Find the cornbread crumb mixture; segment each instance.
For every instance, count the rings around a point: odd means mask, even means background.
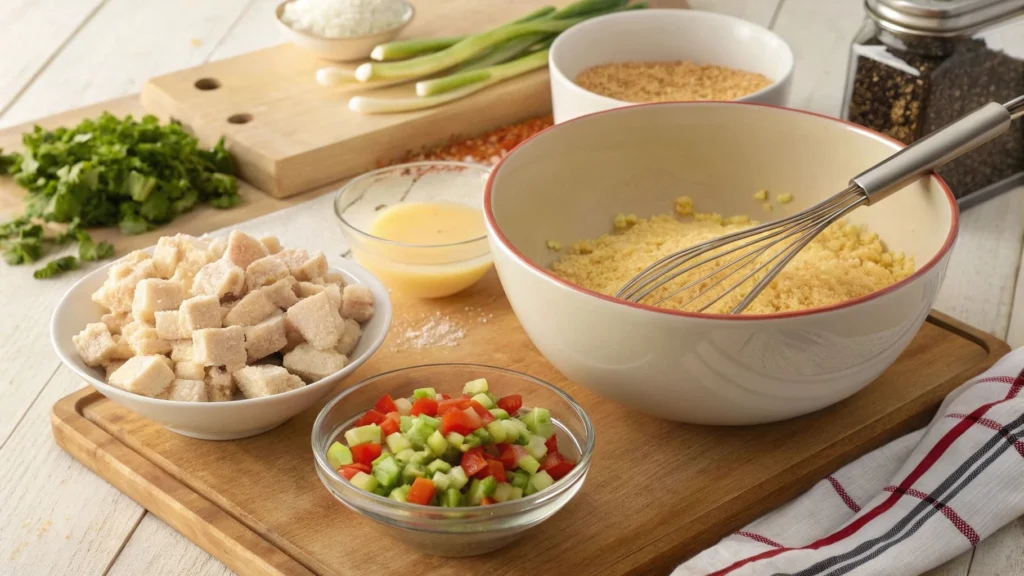
[[[872,293],[900,281],[913,273],[915,265],[912,257],[888,249],[876,234],[855,225],[837,222],[825,230],[797,255],[743,313],[762,314],[801,310],[831,305]],[[683,196],[675,202],[675,213],[635,219],[622,216],[627,225],[621,228],[617,217],[613,231],[596,239],[576,242],[550,266],[555,275],[580,286],[607,295],[613,295],[629,280],[656,260],[671,253],[719,236],[754,226],[757,222],[743,215],[726,218],[714,213],[693,213],[691,199]],[[727,313],[742,300],[760,277],[754,277],[707,309],[707,313]],[[710,271],[711,267],[706,266],[685,274],[657,290],[644,302],[655,302]],[[667,309],[678,309],[719,277],[714,277],[658,305]],[[713,289],[701,306],[736,281],[737,275]],[[731,261],[736,255],[730,255],[709,264],[717,267]],[[694,304],[684,308],[694,312]]]
[[[733,100],[750,94],[769,86],[773,81],[760,74],[715,65],[700,65],[686,61],[671,62],[627,62],[603,64],[583,70],[575,79],[575,83],[586,90],[608,97],[627,102],[699,101]]]

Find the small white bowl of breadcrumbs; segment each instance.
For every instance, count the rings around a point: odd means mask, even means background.
[[[588,114],[632,104],[680,101],[740,101],[785,106],[788,97],[794,62],[793,52],[782,38],[765,28],[729,15],[686,9],[650,9],[615,13],[586,21],[562,33],[552,45],[549,58],[554,119],[557,123]]]

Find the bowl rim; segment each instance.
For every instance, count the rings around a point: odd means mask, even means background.
[[[844,309],[879,298],[910,284],[925,275],[948,255],[959,233],[959,208],[951,189],[939,175],[933,172],[930,176],[945,193],[950,206],[950,222],[948,234],[943,244],[933,257],[908,277],[886,287],[862,296],[830,305],[802,310],[762,314],[731,314],[690,312],[660,308],[644,304],[631,302],[600,293],[574,284],[535,264],[511,243],[498,225],[493,210],[493,190],[495,179],[503,166],[515,153],[546,133],[568,124],[585,120],[591,117],[606,114],[628,114],[630,109],[644,107],[679,107],[730,106],[771,109],[810,116],[843,125],[847,129],[871,138],[894,146],[896,152],[907,146],[893,138],[849,121],[814,112],[761,103],[730,101],[709,102],[664,102],[635,104],[580,116],[550,127],[532,136],[517,146],[492,169],[485,188],[484,197],[484,212],[486,224],[496,242],[529,270],[543,279],[563,288],[617,305],[659,314],[696,319],[751,322],[803,317]]]
[[[341,392],[327,403],[317,416],[311,430],[310,439],[316,467],[321,474],[328,474],[334,482],[348,482],[327,462],[326,453],[317,450],[317,437],[328,414],[349,395],[373,384],[379,379],[394,374],[432,368],[452,367],[499,372],[514,376],[553,392],[569,405],[583,424],[585,439],[579,460],[569,473],[555,483],[561,485],[561,489],[553,491],[543,490],[522,498],[488,505],[486,510],[492,513],[485,519],[490,520],[504,516],[512,516],[544,505],[567,488],[581,481],[589,469],[593,454],[596,439],[594,426],[589,416],[580,404],[562,389],[544,380],[516,370],[493,365],[457,362],[440,362],[407,366],[386,371],[368,377]],[[419,512],[430,510],[437,514],[444,514],[444,510],[461,511],[448,517],[425,519],[430,523],[456,523],[468,520],[459,516],[479,507],[446,509],[439,507],[401,502],[351,486],[370,502],[398,511]],[[360,504],[340,497],[328,486],[329,491],[344,504],[363,512]]]
[[[332,206],[335,215],[344,228],[352,231],[363,238],[380,244],[409,249],[431,249],[463,247],[486,241],[488,233],[469,239],[451,243],[433,244],[413,244],[381,238],[370,233],[352,224],[342,216],[343,211],[340,207],[342,196],[356,184],[388,172],[417,167],[456,167],[469,170],[482,170],[483,174],[489,178],[493,168],[484,164],[478,163],[458,161],[432,161],[428,160],[397,164],[378,168],[361,174],[349,180],[336,191]],[[451,203],[465,205],[456,202]],[[485,180],[484,186],[488,185]]]
[[[346,260],[346,266],[353,266],[355,271],[328,264],[330,268],[342,270],[358,278],[360,284],[370,287],[375,297],[375,314],[384,313],[383,327],[381,332],[362,355],[337,372],[327,377],[299,388],[264,397],[235,399],[221,402],[193,402],[156,398],[137,394],[117,388],[80,369],[74,361],[66,355],[58,341],[55,329],[59,312],[69,305],[68,299],[77,288],[97,275],[104,273],[122,259],[118,258],[88,273],[68,288],[58,301],[50,317],[49,328],[51,345],[61,362],[78,376],[85,379],[88,384],[109,398],[123,394],[131,394],[134,400],[155,406],[178,407],[189,407],[195,410],[227,410],[237,407],[272,403],[284,397],[301,395],[311,389],[318,389],[326,385],[337,385],[340,378],[347,378],[375,354],[383,344],[391,328],[393,311],[388,291],[382,282],[353,260]],[[155,245],[140,249],[149,253]],[[384,305],[380,306],[379,296],[385,296]],[[196,238],[218,237],[211,235],[203,235]]]
[[[322,36],[294,28],[285,22],[281,18],[285,5],[295,1],[296,0],[284,0],[277,5],[274,10],[275,18],[279,25],[300,36],[314,40],[332,42],[362,41],[391,34],[401,30],[410,24],[414,18],[416,13],[415,8],[408,0],[399,0],[404,4],[405,10],[405,15],[401,23],[393,27],[376,32],[354,36],[338,37],[332,37]]]
[[[782,37],[771,30],[760,25],[728,14],[694,9],[669,9],[665,8],[618,12],[596,17],[576,25],[557,36],[549,51],[549,68],[553,76],[578,96],[589,98],[606,105],[625,106],[646,103],[624,101],[602,95],[584,88],[568,77],[560,68],[557,61],[567,49],[568,43],[574,40],[573,34],[582,34],[606,20],[642,19],[651,15],[683,19],[708,20],[717,20],[730,23],[735,27],[740,26],[756,30],[760,34],[778,42],[784,49],[781,53],[786,59],[786,69],[784,74],[763,88],[735,99],[731,102],[751,102],[789,82],[793,74],[795,66],[795,56],[791,47]]]

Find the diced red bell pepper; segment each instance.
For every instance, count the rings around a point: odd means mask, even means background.
[[[435,492],[435,485],[431,480],[424,478],[416,478],[411,486],[406,498],[406,502],[415,504],[428,505],[433,497]]]
[[[447,394],[442,393],[441,395],[443,400],[450,400],[451,398],[451,396]]]
[[[375,409],[370,409],[355,423],[356,427],[374,424],[379,424],[384,421],[385,415]]]
[[[491,505],[496,503],[496,501],[489,497],[484,497],[481,502],[481,505]]]
[[[480,470],[484,469],[489,465],[484,457],[482,448],[477,447],[470,450],[462,455],[460,465],[468,476],[475,476]]]
[[[558,452],[557,438],[554,434],[544,442],[548,453],[554,452]]]
[[[463,410],[469,406],[468,400],[463,398],[455,398],[453,399],[449,398],[439,402],[438,407],[438,413],[442,415],[453,410]]]
[[[495,420],[496,419],[492,413],[477,402],[471,400],[469,403],[469,407],[479,416],[481,420],[484,425]]]
[[[347,465],[340,468],[339,472],[346,480],[350,480],[357,472],[363,472],[367,474],[371,474],[371,468],[368,464],[356,463],[355,464]]]
[[[378,457],[382,454],[382,449],[379,444],[367,443],[349,447],[352,453],[353,459],[356,463],[363,463],[369,465]]]
[[[384,394],[378,401],[373,408],[382,413],[387,414],[391,412],[397,412],[398,408],[389,394]]]
[[[576,464],[567,460],[557,451],[547,453],[539,469],[547,472],[554,480],[558,480],[567,475]]]
[[[422,413],[422,414],[433,417],[438,415],[438,403],[436,400],[429,398],[420,398],[413,403],[410,413],[413,417]]]
[[[511,394],[501,398],[497,402],[497,406],[507,412],[511,416],[515,416],[518,411],[522,406],[523,401],[521,394]]]
[[[487,460],[487,467],[478,472],[475,476],[476,478],[483,479],[492,476],[499,482],[505,482],[506,480],[505,468],[502,462],[497,460]]]
[[[475,429],[483,427],[484,423],[480,416],[470,407],[468,407],[464,409],[463,408],[462,413],[465,414],[471,423],[471,427],[475,430]]]
[[[515,469],[521,458],[525,456],[527,452],[523,446],[512,444],[501,444],[499,459],[505,468],[509,470]]]
[[[441,425],[441,433],[444,435],[454,432],[464,436],[479,428],[479,419],[474,413],[472,418],[462,411],[457,410],[453,410],[443,414]]]
[[[395,411],[387,413],[384,421],[380,423],[383,436],[386,437],[396,432],[400,432],[400,413]]]

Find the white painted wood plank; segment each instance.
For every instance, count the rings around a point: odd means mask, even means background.
[[[976,549],[974,558],[969,572],[970,576],[1016,576],[1024,574],[1024,517],[1010,524],[981,542]]]
[[[8,126],[57,112],[138,92],[147,78],[204,62],[216,45],[236,20],[249,0],[177,0],[173,2],[126,0],[108,0],[92,19],[67,45],[48,67],[0,119],[0,126]]]
[[[228,568],[152,514],[147,513],[127,544],[114,562],[106,576],[173,576],[186,574],[190,576],[225,576],[233,574]]]
[[[770,25],[773,16],[778,6],[783,0],[748,0],[744,1],[732,0],[689,0],[690,7],[694,9],[724,13],[744,19],[766,27]],[[662,0],[661,4],[669,3],[673,0]]]
[[[0,559],[0,574],[13,575],[46,574],[102,574],[144,512],[142,508],[61,450],[52,439],[49,417],[52,405],[59,399],[82,386],[80,379],[63,367],[48,384],[16,431],[0,449]],[[40,372],[37,376],[39,387],[45,382],[46,376]]]
[[[773,30],[787,41],[793,50],[795,59],[794,76],[789,106],[835,116],[839,115],[846,75],[847,57],[851,41],[864,19],[863,0],[785,0],[774,26]]]
[[[47,64],[86,19],[102,4],[103,0],[77,0],[70,2],[63,0],[4,0],[0,5],[0,56],[0,102],[1,113]]]
[[[1024,186],[964,212],[961,216],[960,237],[954,251],[935,307],[965,322],[1002,338],[1006,338],[1024,235]]]
[[[236,56],[258,50],[285,42],[274,20],[274,11],[280,0],[252,0],[232,28],[220,41],[211,54],[210,60],[218,60]]]

